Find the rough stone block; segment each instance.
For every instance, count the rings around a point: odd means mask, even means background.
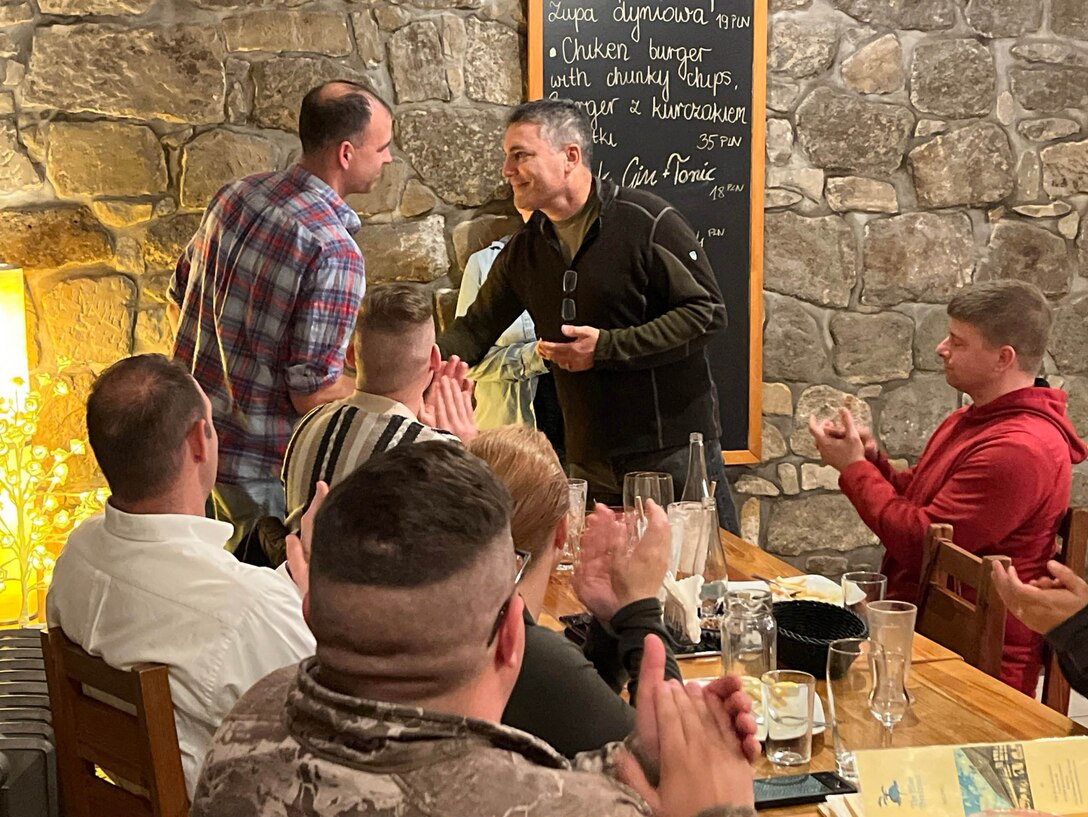
[[[823,305],[844,307],[848,305],[851,290],[857,277],[857,256],[854,235],[849,226],[838,216],[807,218],[788,212],[767,214],[765,228],[764,286],[768,289]]]
[[[36,30],[28,74],[22,89],[23,107],[81,111],[137,119],[156,119],[202,124],[222,121],[225,95],[224,63],[225,51],[219,32],[213,27],[182,25],[166,29],[124,29],[98,23],[41,27]]]
[[[901,166],[915,118],[908,109],[900,105],[867,101],[850,93],[824,88],[818,88],[806,97],[797,110],[796,127],[799,144],[815,166],[848,172],[889,174]]]
[[[1015,37],[1037,31],[1042,24],[1042,3],[1038,0],[968,0],[965,10],[965,16],[969,26],[976,32],[987,38]]]
[[[1054,309],[1054,320],[1049,342],[1049,350],[1059,370],[1065,374],[1088,372],[1088,355],[1084,354],[1088,346],[1088,295],[1079,295],[1061,304]]]
[[[137,312],[132,354],[139,354],[155,353],[171,356],[173,345],[173,331],[165,308],[156,308]]]
[[[415,102],[427,100],[448,100],[452,97],[447,82],[441,42],[437,25],[433,22],[426,20],[412,23],[394,32],[389,39],[389,64],[398,103]]]
[[[1036,284],[1049,297],[1061,296],[1070,290],[1071,270],[1065,240],[1046,229],[1021,222],[1005,220],[994,225],[989,242],[989,255],[980,263],[975,280],[982,281],[1005,279],[1017,279]]]
[[[470,16],[466,21],[468,48],[463,61],[465,92],[469,98],[476,101],[511,106],[519,104],[523,98],[520,37],[517,31],[500,23],[480,21]]]
[[[1023,108],[1049,113],[1056,113],[1066,109],[1082,108],[1088,103],[1088,69],[1082,67],[1049,65],[1029,67],[1015,65],[1009,69],[1009,79],[1012,93]]]
[[[809,415],[815,415],[817,421],[830,420],[839,422],[839,410],[844,406],[851,411],[859,427],[873,428],[871,407],[867,403],[855,396],[826,385],[815,385],[805,389],[798,401],[794,417],[794,429],[790,437],[790,447],[794,453],[807,459],[820,460],[819,453],[808,427]]]
[[[800,87],[798,83],[792,80],[772,76],[768,79],[767,88],[767,104],[769,109],[779,112],[787,112],[791,110],[799,97]]]
[[[1059,219],[1057,225],[1058,233],[1067,239],[1075,239],[1078,233],[1078,227],[1080,223],[1080,216],[1078,212],[1074,211]],[[1088,273],[1088,266],[1083,266],[1083,273]]]
[[[939,116],[958,119],[984,115],[990,112],[995,100],[996,75],[993,57],[988,48],[973,39],[950,39],[921,43],[915,48],[911,68],[911,100],[918,110]]]
[[[1067,411],[1068,418],[1082,439],[1088,436],[1088,378],[1079,376],[1067,376],[1063,387],[1068,396]]]
[[[25,269],[57,269],[72,265],[90,265],[109,261],[113,255],[108,234],[85,207],[67,207],[40,210],[12,210],[0,211],[0,258],[18,262]]]
[[[1042,182],[1042,164],[1038,153],[1033,150],[1027,150],[1020,155],[1016,170],[1016,181],[1017,195],[1020,200],[1037,200],[1043,197]]]
[[[947,336],[949,321],[946,308],[942,306],[922,307],[919,313],[917,326],[915,330],[913,347],[915,367],[920,370],[932,372],[938,372],[943,371],[943,364],[936,352],[937,345]]]
[[[907,378],[912,370],[912,346],[914,323],[908,316],[893,312],[866,314],[839,312],[831,317],[830,332],[834,343],[832,354],[836,372],[852,383],[873,383]]]
[[[950,0],[859,0],[833,0],[833,5],[858,20],[890,29],[914,29],[928,31],[952,28],[956,21],[955,4]]]
[[[871,221],[866,224],[863,248],[863,285],[861,301],[868,305],[891,306],[906,301],[947,302],[956,290],[970,281],[974,263],[973,229],[969,217],[963,214],[912,213]]]
[[[1076,120],[1062,118],[1043,118],[1032,120],[1024,120],[1018,123],[1017,130],[1022,136],[1031,141],[1042,142],[1061,139],[1079,133],[1081,126]]]
[[[1080,230],[1076,240],[1076,245],[1080,274],[1084,277],[1088,277],[1088,218],[1080,219]]]
[[[220,188],[229,182],[255,173],[276,170],[279,166],[279,149],[274,142],[256,134],[242,133],[224,129],[216,129],[199,135],[185,146],[182,156],[182,169],[180,192],[182,206],[190,209],[203,208]]]
[[[483,215],[456,225],[452,232],[452,242],[455,250],[456,268],[462,272],[471,255],[498,239],[516,232],[522,227],[522,221],[519,216],[512,214],[506,215]],[[459,285],[460,277],[454,282]]]
[[[26,0],[0,0],[0,26],[11,26],[31,21],[34,16],[34,11],[30,3]]]
[[[769,118],[766,123],[766,153],[768,161],[773,165],[783,165],[788,163],[793,151],[794,135],[792,126],[788,119]]]
[[[947,132],[949,129],[949,124],[943,120],[922,119],[917,122],[914,132],[914,136],[918,139],[924,139]]]
[[[800,22],[778,18],[772,24],[768,49],[768,69],[796,78],[814,76],[828,70],[833,63],[838,46],[838,27],[834,23]]]
[[[785,439],[781,431],[773,424],[764,418],[761,423],[761,454],[763,461],[773,460],[784,456],[788,453]]]
[[[334,79],[346,79],[366,82],[366,78],[359,72],[341,62],[325,58],[295,57],[281,57],[276,59],[259,62],[254,65],[252,71],[255,89],[253,116],[254,122],[257,126],[296,132],[298,115],[302,99],[307,92],[318,85]]]
[[[824,494],[773,503],[767,528],[766,551],[781,556],[796,556],[814,551],[829,550],[844,552],[874,544],[877,538],[864,524],[847,498],[839,494]]]
[[[769,189],[764,192],[764,210],[771,210],[789,208],[804,200],[802,195],[793,191],[777,188]]]
[[[1051,0],[1050,9],[1050,20],[1051,28],[1055,34],[1081,40],[1088,40],[1088,6],[1081,0]]]
[[[428,283],[446,274],[450,265],[446,248],[443,217],[439,215],[433,215],[419,221],[390,224],[365,225],[356,236],[366,260],[368,280],[373,282],[384,281],[415,281]]]
[[[920,455],[927,441],[944,418],[958,407],[957,393],[941,376],[919,375],[907,384],[886,392],[881,417],[880,436],[890,456],[906,456],[915,457]]]
[[[151,203],[134,203],[118,201],[95,201],[90,204],[91,211],[100,222],[108,227],[122,228],[150,220],[153,209]]]
[[[792,396],[789,386],[783,383],[771,383],[763,382],[762,387],[762,395],[761,402],[763,415],[769,415],[792,416],[793,411]]]
[[[431,190],[414,179],[409,179],[400,200],[399,211],[402,215],[409,218],[425,214],[433,209],[438,203],[438,198]]]
[[[402,160],[397,158],[383,168],[381,175],[370,191],[364,194],[352,194],[347,197],[346,202],[355,211],[365,218],[381,213],[388,213],[396,210],[400,201],[411,171],[407,164]]]
[[[165,191],[169,183],[164,152],[154,132],[146,126],[115,122],[102,121],[98,122],[55,122],[48,130],[47,174],[59,196],[140,196],[160,194]]]
[[[770,306],[764,330],[763,358],[765,376],[796,382],[806,382],[818,377],[828,369],[828,358],[823,339],[823,334],[816,320],[799,302],[792,299],[766,296]]]
[[[744,502],[740,510],[740,520],[739,518],[741,536],[744,540],[758,547],[760,543],[761,511],[760,499],[752,498]]]
[[[371,65],[375,65],[385,60],[385,52],[379,28],[370,9],[350,14],[359,55],[365,62]]]
[[[146,267],[149,271],[162,270],[173,270],[182,252],[197,231],[202,217],[198,212],[193,214],[181,214],[153,221],[147,228],[143,245],[143,256]]]
[[[734,485],[734,489],[737,493],[755,496],[767,496],[771,497],[780,495],[780,489],[772,482],[766,479],[753,475],[745,474],[738,478]]]
[[[69,279],[58,283],[43,293],[41,299],[44,322],[48,327],[56,358],[69,358],[75,366],[107,365],[128,355],[131,349],[133,326],[132,310],[136,299],[136,286],[128,277],[120,275],[107,275],[102,277]]]
[[[1088,51],[1076,47],[1072,42],[1027,40],[1012,46],[1009,52],[1015,57],[1027,62],[1088,67]]]
[[[800,491],[798,473],[795,465],[788,463],[780,463],[777,467],[777,472],[783,493],[790,495],[797,495]]]
[[[820,490],[839,491],[838,483],[839,473],[834,467],[807,463],[802,463],[801,468],[801,485],[803,490]]]
[[[850,176],[828,178],[825,190],[825,196],[829,207],[836,212],[852,211],[882,213],[897,213],[899,209],[898,197],[894,186],[889,183],[864,177]]]
[[[398,139],[404,153],[420,176],[422,182],[432,189],[447,203],[478,206],[497,197],[505,185],[500,174],[503,159],[502,138],[505,131],[505,120],[501,113],[494,111],[468,111],[443,108],[432,110],[412,110],[397,114],[396,124]]]
[[[9,122],[2,122],[0,126],[0,186],[7,194],[34,189],[41,186],[41,177],[19,144],[15,127]]]
[[[313,10],[280,10],[258,10],[224,20],[223,27],[228,50],[236,52],[261,51],[275,53],[294,51],[309,52],[333,56],[343,56],[351,53],[352,45],[344,15]]]
[[[985,122],[967,126],[935,138],[931,141],[915,148],[910,152],[909,163],[914,181],[919,205],[929,208],[940,208],[962,205],[976,207],[1000,201],[1012,192],[1015,181],[1013,173],[1013,157],[1006,134],[1000,127],[992,123]]]
[[[824,181],[824,174],[822,170],[811,168],[787,167],[771,167],[766,169],[765,177],[767,186],[771,188],[788,188],[798,191],[814,201],[818,201],[823,193]]]
[[[1044,189],[1051,197],[1073,195],[1079,193],[1088,193],[1088,139],[1077,142],[1067,142],[1047,147],[1041,151]]]
[[[844,61],[841,69],[843,81],[847,88],[865,94],[884,94],[902,90],[905,82],[905,73],[903,67],[903,52],[899,39],[893,34],[889,33],[865,45]]]
[[[67,16],[111,15],[117,16],[126,15],[139,15],[149,11],[155,0],[38,0],[39,9],[44,14],[51,14]]]

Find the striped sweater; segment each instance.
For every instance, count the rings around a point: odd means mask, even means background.
[[[320,406],[308,413],[296,426],[286,452],[282,474],[286,498],[287,528],[297,530],[298,522],[314,495],[317,482],[323,480],[332,487],[375,454],[403,445],[432,440],[446,440],[459,443],[459,439],[452,433],[421,424],[407,406],[388,398],[356,390],[351,397]]]

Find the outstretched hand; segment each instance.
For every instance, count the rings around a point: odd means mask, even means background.
[[[329,485],[323,481],[316,482],[314,497],[300,521],[300,535],[290,533],[286,539],[286,559],[291,577],[304,596],[308,593],[309,573],[309,564],[311,556],[313,527],[318,512],[329,492]]]
[[[1035,632],[1045,634],[1088,606],[1088,583],[1065,565],[1053,560],[1046,565],[1052,576],[1039,578],[1025,584],[1021,581],[1014,567],[994,562],[992,575],[995,588],[1013,615]]]
[[[852,413],[843,406],[839,411],[842,428],[837,428],[827,421],[819,422],[814,415],[810,415],[808,426],[823,462],[841,472],[853,463],[867,459],[866,446],[856,425]]]
[[[420,421],[429,426],[451,432],[466,444],[475,438],[478,434],[473,411],[473,381],[465,379],[459,382],[453,377],[443,374],[436,377],[426,395],[418,416]]]
[[[585,326],[562,325],[561,330],[566,337],[574,338],[571,342],[560,343],[538,340],[537,349],[541,357],[568,371],[575,372],[584,371],[593,367],[594,355],[600,332],[597,328]]]

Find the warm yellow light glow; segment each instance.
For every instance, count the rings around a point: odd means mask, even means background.
[[[26,339],[26,321],[23,272],[21,268],[0,264],[0,395],[12,397],[14,379],[18,379],[25,385],[28,380],[28,361]]]

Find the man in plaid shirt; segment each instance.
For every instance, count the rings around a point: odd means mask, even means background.
[[[344,374],[344,354],[365,287],[363,256],[351,235],[361,226],[359,218],[344,201],[347,195],[369,191],[391,159],[392,118],[388,106],[363,85],[337,80],[312,89],[302,101],[298,127],[304,155],[286,171],[257,174],[226,185],[213,197],[197,232],[178,261],[168,292],[177,330],[173,356],[185,364],[210,398],[220,439],[219,469],[213,496],[217,517],[233,523],[236,530],[228,546],[233,550],[261,516],[284,516],[284,498],[279,472],[295,421],[314,407],[351,395],[354,389],[354,373]]]

